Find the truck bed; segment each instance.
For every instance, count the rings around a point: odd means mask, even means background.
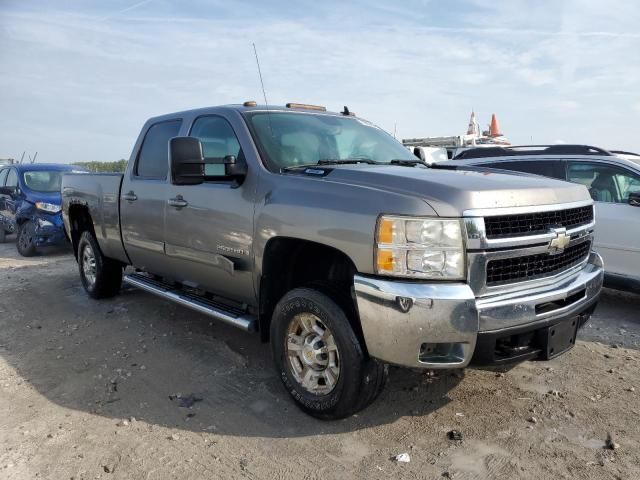
[[[108,257],[129,263],[122,241],[119,218],[119,200],[123,174],[117,173],[97,173],[95,174],[64,174],[62,182],[62,206],[65,228],[69,233],[69,210],[78,208],[87,209],[92,221],[97,240],[104,255]]]

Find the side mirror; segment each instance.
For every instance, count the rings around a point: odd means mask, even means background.
[[[171,170],[171,179],[173,184],[180,185],[193,185],[203,183],[205,175],[204,160],[201,143],[199,139],[192,137],[174,137],[169,140],[169,154]]]
[[[628,202],[630,206],[640,207],[640,193],[630,193],[628,198]]]
[[[223,162],[225,166],[225,175],[233,178],[240,179],[247,175],[247,166],[245,161],[239,161],[234,155],[229,155],[225,156]]]
[[[205,158],[200,140],[193,137],[173,137],[169,143],[169,150],[171,166],[172,183],[178,185],[192,185],[199,184],[208,179],[233,179],[240,183],[247,173],[247,164],[243,161],[239,161],[234,155],[229,155],[222,158]]]
[[[12,196],[16,195],[17,191],[17,187],[13,186],[2,186],[4,187],[0,187],[0,194]]]

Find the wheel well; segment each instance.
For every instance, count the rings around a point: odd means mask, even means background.
[[[73,247],[74,255],[77,259],[77,253],[79,241],[81,236],[84,231],[90,231],[95,237],[93,222],[87,206],[81,205],[71,205],[69,208],[69,218],[71,243]]]
[[[350,258],[342,252],[332,247],[305,240],[278,237],[270,240],[265,248],[262,275],[260,281],[260,309],[259,328],[262,341],[268,341],[272,314],[278,301],[289,291],[298,287],[308,287],[316,289],[331,297],[344,311],[356,333],[362,341],[362,334],[352,290],[353,279],[356,269]]]

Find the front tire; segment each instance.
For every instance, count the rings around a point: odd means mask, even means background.
[[[35,239],[35,224],[31,221],[27,221],[18,226],[17,240],[16,244],[18,252],[25,257],[31,257],[36,254]]]
[[[122,264],[103,255],[95,238],[91,232],[84,231],[79,241],[77,257],[80,275],[83,286],[88,295],[95,299],[107,298],[115,296],[119,293],[122,281]]]
[[[276,306],[271,323],[271,341],[275,364],[280,377],[286,389],[302,410],[315,417],[323,419],[340,419],[351,415],[363,409],[375,400],[384,387],[387,372],[384,365],[366,355],[345,313],[330,297],[313,289],[299,288],[287,293]]]

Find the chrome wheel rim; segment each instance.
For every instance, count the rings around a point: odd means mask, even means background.
[[[83,250],[82,255],[82,264],[83,274],[86,280],[90,287],[94,286],[96,278],[96,261],[94,252],[90,245],[86,245]]]
[[[292,318],[287,331],[286,352],[291,372],[297,382],[308,392],[317,395],[325,395],[333,391],[339,379],[341,366],[339,352],[333,334],[316,315],[309,313],[299,313]]]

